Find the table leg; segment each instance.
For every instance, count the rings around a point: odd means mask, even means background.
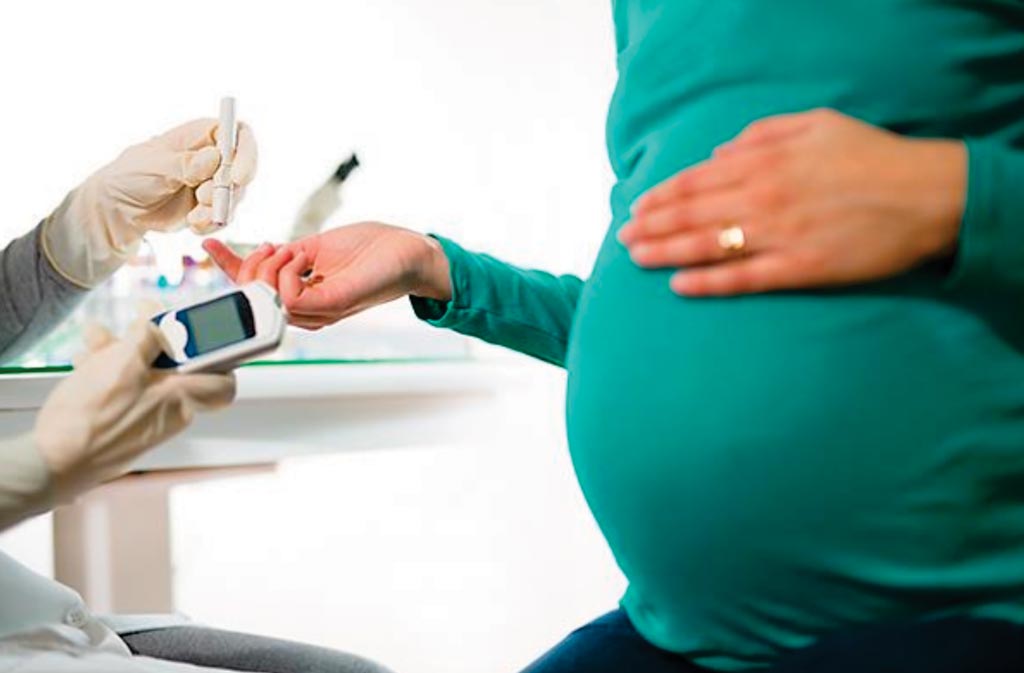
[[[173,580],[173,560],[171,544],[170,492],[176,485],[266,472],[274,466],[257,466],[250,468],[239,468],[159,472],[131,475],[95,490],[72,505],[59,508],[54,513],[54,566],[56,579],[79,592],[92,611],[99,613],[166,613],[174,611]]]

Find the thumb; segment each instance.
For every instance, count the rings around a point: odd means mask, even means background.
[[[133,192],[142,190],[142,193],[135,198],[147,202],[161,201],[176,194],[184,187],[194,188],[203,182],[212,178],[220,164],[220,156],[216,148],[208,147],[197,150],[179,150],[153,143],[133,147],[130,162],[126,160],[127,154],[121,159],[120,170],[124,175],[123,180],[134,180]]]
[[[216,132],[219,121],[215,118],[201,118],[189,121],[165,132],[154,139],[158,143],[173,150],[197,150],[207,146],[216,146]]]
[[[97,323],[90,323],[85,326],[83,337],[87,351],[91,353],[100,350],[109,344],[114,341],[114,337],[106,327]]]
[[[194,151],[186,151],[181,153],[182,156],[180,182],[190,187],[194,188],[203,183],[212,179],[220,165],[220,154],[216,147],[207,147]]]
[[[139,318],[130,328],[125,338],[126,342],[132,345],[141,359],[147,366],[155,360],[160,354],[166,350],[167,344],[163,334],[157,326],[148,319]]]
[[[85,346],[84,350],[74,355],[72,359],[73,368],[78,369],[84,366],[87,361],[96,353],[115,341],[114,337],[108,329],[101,325],[90,322],[84,328],[83,338]]]

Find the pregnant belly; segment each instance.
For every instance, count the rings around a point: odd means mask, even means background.
[[[978,544],[977,529],[986,529],[982,504],[998,474],[1024,474],[1018,441],[1022,372],[1019,356],[996,337],[984,319],[936,299],[935,280],[924,276],[857,291],[751,297],[722,300],[685,300],[669,293],[666,274],[637,270],[615,243],[608,243],[582,297],[569,355],[568,425],[570,445],[581,486],[636,596],[674,632],[734,633],[760,622],[769,633],[788,623],[793,638],[844,623],[933,609],[995,587],[960,585],[946,592],[938,570],[964,561]],[[1005,411],[1015,419],[992,429],[992,419]],[[1008,366],[993,373],[991,358],[1004,358]]]

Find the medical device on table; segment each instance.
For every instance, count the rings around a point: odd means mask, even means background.
[[[162,353],[153,364],[157,369],[173,369],[180,373],[204,371],[223,371],[252,358],[277,348],[284,337],[287,319],[278,295],[268,284],[258,281],[222,292],[201,302],[177,308],[155,316],[152,320],[165,335],[170,352]]]
[[[289,239],[293,241],[317,234],[322,230],[324,224],[338,209],[341,204],[340,190],[350,174],[360,165],[357,155],[353,153],[348,159],[340,164],[332,175],[311,194],[302,205],[293,224]]]

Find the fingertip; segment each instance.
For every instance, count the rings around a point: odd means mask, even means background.
[[[195,206],[188,214],[186,218],[186,222],[189,228],[196,234],[201,235],[214,231],[218,228],[212,223],[212,208],[201,204]]]
[[[685,272],[677,272],[670,278],[670,288],[673,293],[683,297],[694,295],[694,287],[689,274]]]
[[[147,317],[140,316],[128,331],[127,339],[134,344],[136,351],[146,365],[150,364],[160,353],[165,351],[168,345],[164,333]]]
[[[650,244],[640,244],[629,250],[631,260],[637,265],[642,267],[653,266],[651,257],[654,249]]]
[[[215,145],[215,132],[218,122],[216,118],[206,117],[192,120],[184,123],[158,136],[159,141],[166,146],[176,150],[197,150],[203,147]]]
[[[617,240],[622,244],[628,246],[635,239],[637,232],[637,227],[634,219],[622,227],[617,234]]]
[[[223,242],[215,239],[208,239],[203,242],[203,249],[208,253],[215,264],[221,269],[234,281],[237,277],[240,266],[242,262],[241,258]]]

